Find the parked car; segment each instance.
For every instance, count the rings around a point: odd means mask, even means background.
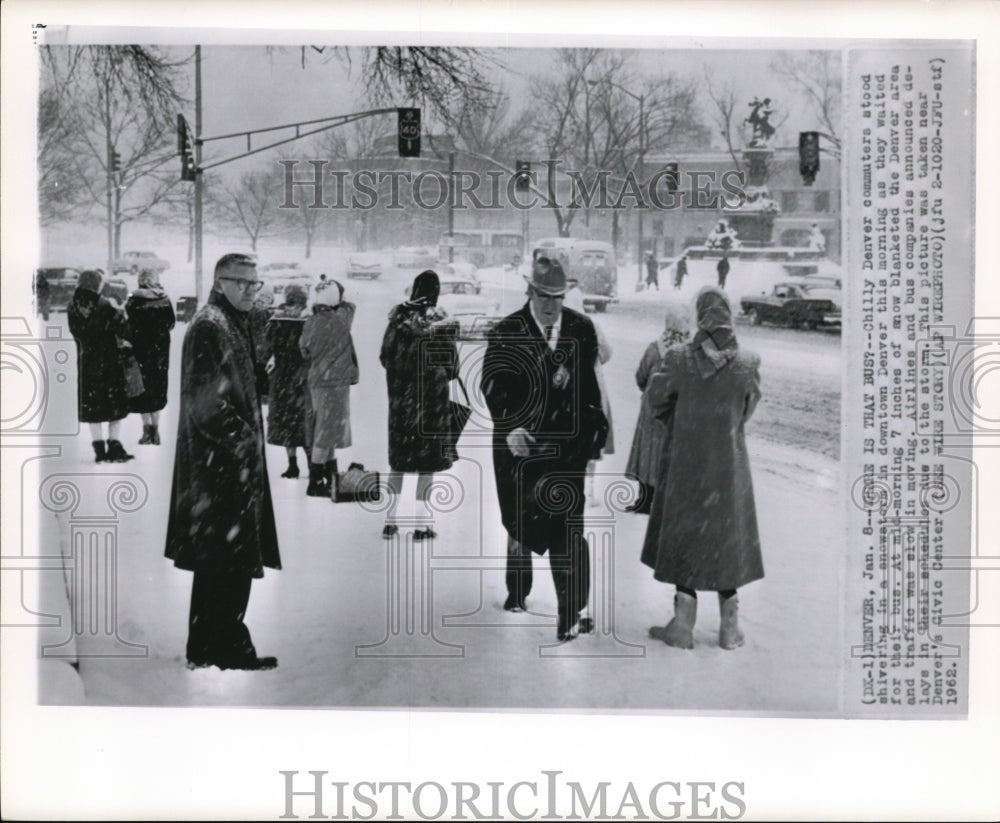
[[[443,276],[440,279],[440,292],[437,305],[444,309],[450,317],[459,321],[461,338],[482,338],[501,319],[499,302],[481,295],[482,285],[463,277]]]
[[[408,268],[433,269],[437,263],[437,251],[426,247],[399,247],[394,254],[394,259],[396,267],[401,268]]]
[[[128,299],[129,295],[129,290],[125,281],[119,278],[109,278],[103,283],[101,294],[106,297],[112,298],[122,305],[124,305]]]
[[[740,302],[742,311],[751,325],[758,325],[763,322],[774,323],[793,328],[800,327],[810,329],[820,326],[841,326],[841,290],[821,285],[812,285],[801,282],[784,282],[775,284],[770,294],[765,293],[757,297],[743,297]]]
[[[36,269],[36,275],[43,275],[49,284],[50,310],[65,311],[77,287],[81,270],[74,267],[48,267]]]
[[[169,262],[159,257],[151,251],[128,251],[114,261],[112,267],[112,274],[127,272],[131,274],[138,274],[145,271],[160,274],[171,266]]]
[[[375,279],[381,276],[383,272],[382,260],[379,255],[369,252],[358,252],[347,256],[346,274],[348,278],[353,279],[360,278]]]
[[[258,267],[258,273],[261,279],[271,285],[277,303],[283,302],[281,296],[287,286],[293,284],[302,286],[308,295],[315,284],[315,279],[313,275],[301,268],[298,263],[272,263]]]
[[[482,287],[478,277],[478,270],[475,265],[466,261],[455,261],[457,262],[439,264],[437,269],[442,276],[454,279],[463,279],[476,285],[476,294],[480,293]]]

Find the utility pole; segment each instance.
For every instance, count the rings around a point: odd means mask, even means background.
[[[644,173],[644,164],[646,147],[645,142],[646,133],[645,124],[644,95],[638,95],[639,107],[639,155],[638,166],[640,180]],[[638,236],[637,240],[638,246],[637,252],[638,264],[638,283],[643,282],[644,276],[643,270],[644,266],[643,251],[643,228],[644,218],[643,203],[638,205]]]
[[[454,260],[454,175],[455,151],[450,151],[448,157],[448,235],[449,239],[448,248],[448,262],[453,264]]]
[[[196,173],[194,182],[195,192],[194,214],[195,232],[195,247],[194,252],[195,264],[196,305],[201,307],[203,291],[202,230],[203,176],[201,171],[202,149],[200,138],[202,131],[201,51],[201,47],[196,45],[195,50],[195,132],[194,153]]]

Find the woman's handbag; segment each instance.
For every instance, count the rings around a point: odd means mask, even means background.
[[[145,390],[142,374],[134,354],[131,344],[123,340],[119,340],[118,346],[120,359],[124,374],[127,398],[133,399],[143,394]]]
[[[454,459],[458,458],[457,443],[472,413],[470,401],[463,382],[459,376],[455,380],[465,400],[464,404],[455,400],[449,400],[451,429],[444,434],[445,444],[448,455]]]
[[[347,502],[380,502],[381,494],[378,471],[367,471],[361,463],[351,463],[347,471],[335,473],[331,489],[331,498],[334,503]]]

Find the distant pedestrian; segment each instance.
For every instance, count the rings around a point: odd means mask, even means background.
[[[669,303],[666,308],[664,332],[647,346],[635,374],[636,383],[641,393],[639,415],[625,471],[626,476],[636,479],[639,484],[639,494],[634,504],[628,507],[626,511],[644,514],[650,513],[654,493],[665,447],[669,437],[669,425],[654,416],[645,394],[650,378],[659,371],[669,350],[673,347],[684,343],[690,338],[690,317],[686,306],[679,303]]]
[[[659,290],[658,279],[658,262],[655,258],[652,252],[647,251],[645,255],[646,279],[647,287],[651,288],[655,286],[657,291]]]
[[[738,625],[737,589],[764,576],[752,483],[744,429],[760,398],[759,356],[739,348],[733,330],[732,310],[723,291],[707,286],[699,292],[696,302],[698,332],[690,343],[668,349],[659,371],[650,378],[646,393],[654,417],[672,420],[640,561],[653,568],[656,581],[675,584],[674,615],[667,625],[651,627],[650,635],[674,647],[692,648],[698,589],[718,592],[720,611],[719,645],[728,650],[743,644],[743,634]]]
[[[103,274],[100,270],[87,270],[80,274],[77,287],[67,309],[69,329],[77,345],[78,420],[89,425],[96,462],[126,462],[134,457],[126,452],[121,442],[121,421],[130,413],[121,348],[128,331],[127,317],[124,308],[112,298],[100,296]],[[107,423],[107,440],[102,435],[102,423]]]
[[[350,388],[359,382],[359,369],[351,332],[356,309],[355,304],[343,300],[344,288],[338,281],[331,280],[316,290],[311,315],[305,321],[299,342],[300,352],[307,365],[307,387],[312,416],[308,496],[330,497],[334,475],[337,471],[336,450],[350,447],[352,443],[350,405]]]
[[[307,383],[307,368],[299,346],[304,323],[308,296],[304,287],[292,284],[285,289],[285,301],[272,315],[265,329],[265,341],[266,368],[270,378],[267,426],[267,443],[286,447],[288,465],[281,477],[295,479],[300,474],[297,460],[297,448],[306,449],[307,458],[310,441],[307,419],[308,392]]]
[[[727,255],[724,253],[717,265],[718,289],[724,289],[730,269],[730,263]]]
[[[416,499],[426,505],[434,473],[450,469],[458,455],[445,436],[452,430],[450,395],[450,382],[458,376],[457,321],[447,321],[447,314],[437,305],[440,289],[439,276],[432,270],[425,270],[415,278],[408,301],[394,307],[390,313],[380,352],[380,361],[385,368],[389,406],[388,427],[389,492],[393,496],[382,536],[390,540],[398,531],[396,516],[404,474],[417,473]],[[432,528],[414,530],[414,540],[433,539],[436,535]]]
[[[675,268],[674,286],[675,290],[679,290],[681,288],[683,281],[687,274],[687,256],[685,252],[677,262]]]
[[[194,316],[185,334],[181,362],[181,391],[176,452],[165,553],[178,568],[193,571],[186,654],[189,669],[215,665],[221,669],[263,670],[277,667],[276,657],[259,657],[244,621],[253,579],[263,577],[263,567],[281,569],[280,557],[266,465],[263,423],[256,389],[253,343],[248,320],[254,296],[260,285],[253,256],[228,253],[216,263],[214,283],[207,302]]]
[[[128,337],[141,373],[144,390],[142,394],[129,400],[131,411],[140,413],[143,421],[143,434],[138,444],[161,445],[158,424],[160,411],[166,406],[167,399],[171,333],[176,321],[174,310],[170,300],[158,281],[158,273],[145,269],[138,275],[139,288],[131,294],[126,304],[126,311],[128,318]]]

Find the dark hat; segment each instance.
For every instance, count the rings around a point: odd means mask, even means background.
[[[566,274],[561,264],[558,260],[540,256],[533,262],[530,278],[526,278],[527,283],[540,294],[553,297],[564,296],[567,291],[567,279]]]
[[[436,306],[440,291],[440,283],[438,275],[432,270],[428,269],[420,273],[415,279],[411,291],[409,303],[415,305],[423,305]]]
[[[100,270],[84,270],[79,277],[77,287],[83,289],[99,294],[101,290],[102,279],[102,274]]]
[[[307,291],[302,285],[291,284],[286,287],[284,300],[285,304],[303,306],[307,305],[308,299]]]

